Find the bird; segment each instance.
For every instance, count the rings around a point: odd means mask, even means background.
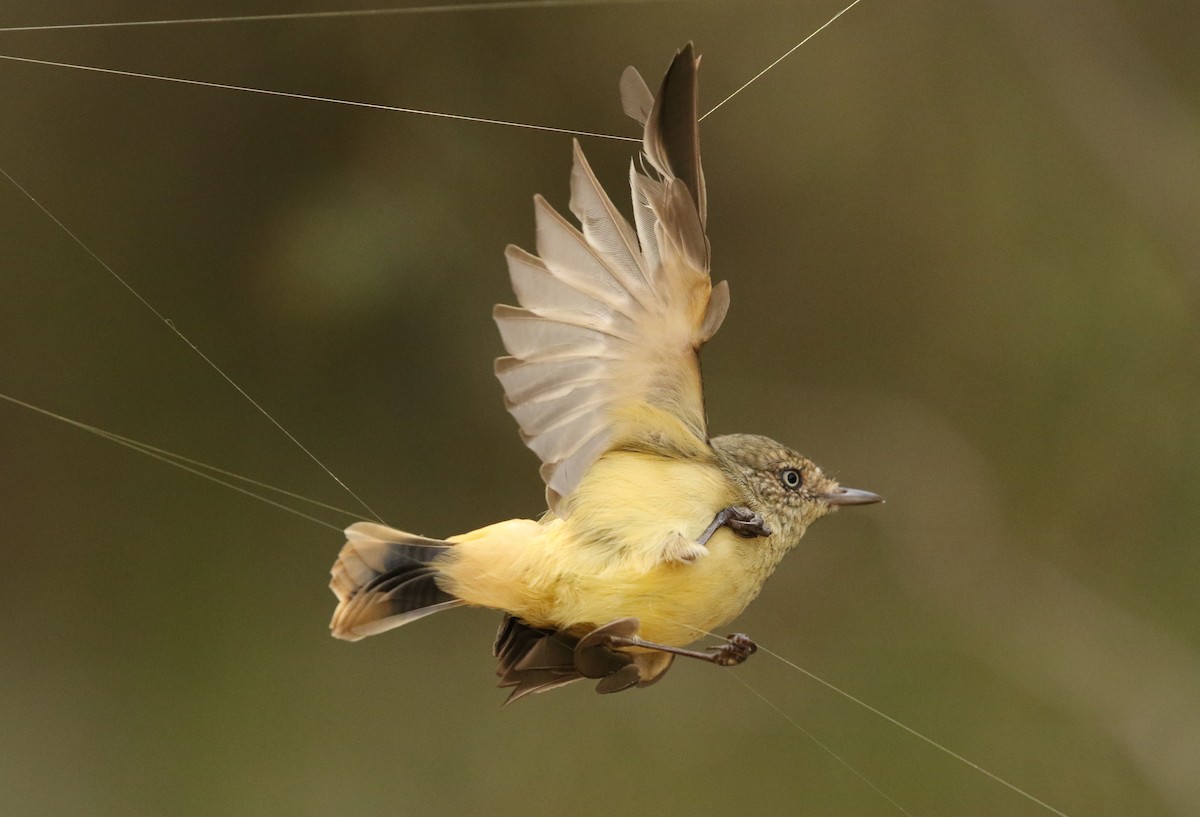
[[[619,80],[623,110],[644,127],[641,152],[629,165],[633,223],[613,204],[574,140],[569,208],[580,226],[573,225],[539,195],[534,198],[537,254],[509,245],[504,253],[518,306],[497,305],[493,314],[507,355],[494,361],[506,406],[519,425],[521,438],[540,458],[548,510],[537,519],[516,518],[439,540],[366,521],[351,525],[330,577],[337,604],[330,626],[334,637],[354,641],[454,607],[490,608],[504,613],[494,644],[499,687],[511,689],[507,703],[589,677],[601,694],[647,686],[661,679],[676,657],[696,658],[726,667],[742,663],[757,649],[750,637],[735,633],[717,646],[694,650],[688,646],[738,617],[811,524],[842,506],[882,502],[873,492],[843,487],[806,457],[768,437],[751,434],[708,435],[698,352],[721,326],[730,302],[728,282],[712,283],[707,225],[707,196],[699,149],[698,58],[690,42],[674,56],[655,95],[634,67],[627,68]]]

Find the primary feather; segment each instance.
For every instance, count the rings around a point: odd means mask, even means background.
[[[621,84],[625,112],[644,123],[643,170],[631,167],[632,227],[600,185],[576,141],[569,208],[581,225],[575,228],[540,197],[535,198],[537,256],[510,245],[505,256],[520,307],[498,306],[494,313],[508,356],[496,360],[496,373],[504,387],[507,407],[520,424],[523,441],[541,457],[549,507],[564,518],[570,513],[569,499],[591,466],[606,450],[634,441],[672,449],[690,449],[707,441],[698,350],[718,330],[729,303],[725,282],[714,288],[710,279],[708,241],[704,231],[706,204],[699,154],[696,109],[696,59],[689,44],[676,56],[655,99],[635,70],[626,71]]]

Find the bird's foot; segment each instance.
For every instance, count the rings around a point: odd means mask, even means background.
[[[706,648],[706,652],[711,656],[711,661],[719,666],[726,667],[740,665],[751,655],[757,651],[757,646],[746,634],[736,633],[728,636],[726,643]]]
[[[729,528],[738,536],[744,538],[768,537],[772,532],[760,514],[742,506],[734,506],[726,509],[730,517],[723,524]]]
[[[707,648],[701,651],[661,644],[644,640],[637,633],[641,623],[635,617],[615,620],[590,632],[580,640],[574,651],[575,670],[586,677],[604,679],[600,686],[612,687],[598,691],[615,691],[638,683],[645,685],[664,671],[666,665],[652,677],[635,677],[637,658],[621,649],[632,647],[673,656],[689,657],[726,667],[739,665],[758,650],[756,644],[745,634],[731,634],[725,643]]]
[[[708,541],[717,530],[722,527],[728,527],[738,536],[743,538],[768,537],[772,532],[761,515],[743,506],[731,506],[718,512],[710,524],[695,543],[701,546],[706,545]]]

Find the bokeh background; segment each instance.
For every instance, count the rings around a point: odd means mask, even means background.
[[[761,431],[794,444],[849,484],[884,493],[887,505],[846,511],[814,528],[736,629],[1072,815],[1200,814],[1200,101],[1200,7],[1190,2],[1019,0],[876,2],[866,0],[703,123],[715,276],[731,280],[734,306],[704,358],[712,429]],[[898,814],[897,809],[803,734],[806,729],[914,815],[1036,815],[1049,813],[764,654],[734,672],[681,664],[655,688],[601,699],[581,684],[501,710],[489,649],[497,615],[460,610],[352,646],[329,639],[327,574],[340,534],[22,408],[0,404],[0,813],[18,815]],[[521,446],[490,366],[501,350],[488,310],[510,297],[501,251],[506,242],[532,245],[532,194],[566,207],[569,136],[0,60],[0,165],[391,523],[436,536],[543,509],[535,457]],[[665,2],[329,19],[41,31],[2,30],[12,26],[354,9],[352,0],[145,2],[8,0],[0,11],[0,54],[625,135],[638,131],[620,112],[616,80],[632,62],[655,84],[677,46],[693,38],[703,56],[701,103],[714,105],[839,10],[840,2]],[[9,182],[0,179],[0,392],[118,433],[354,510],[348,496]],[[631,144],[588,138],[587,154],[620,202]],[[339,528],[353,519],[319,509],[310,511]]]

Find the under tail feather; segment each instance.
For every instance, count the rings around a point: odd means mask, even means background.
[[[403,532],[378,524],[359,522],[346,529],[347,541],[332,568],[330,586],[339,601],[330,624],[332,635],[341,639],[353,641],[391,629],[439,611],[462,605],[462,601],[438,587],[435,560],[453,545],[446,542]]]

